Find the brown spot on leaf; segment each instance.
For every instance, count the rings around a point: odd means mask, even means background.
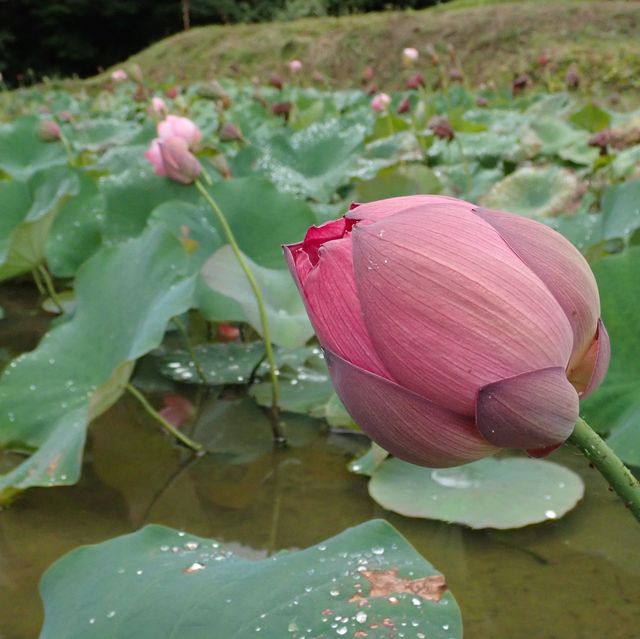
[[[351,597],[348,601],[348,603],[355,603],[359,606],[361,607],[368,604],[368,599],[360,593],[357,593]]]
[[[61,453],[58,453],[50,462],[46,468],[46,472],[49,477],[52,478],[59,464],[61,457]]]
[[[398,576],[398,569],[391,569],[386,571],[366,571],[362,573],[371,585],[369,598],[388,597],[392,594],[408,593],[422,598],[429,601],[439,601],[447,589],[445,578],[441,575],[437,575],[413,579],[405,579]]]

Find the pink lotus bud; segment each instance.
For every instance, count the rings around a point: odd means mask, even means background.
[[[549,55],[545,52],[543,53],[542,53],[538,56],[537,61],[538,66],[543,68],[547,66],[551,61],[551,59]]]
[[[407,80],[406,85],[407,90],[416,90],[420,88],[425,86],[425,79],[421,73],[417,73]]]
[[[374,70],[371,66],[367,66],[363,71],[361,78],[363,84],[368,84],[373,81],[374,75],[375,75]]]
[[[58,113],[58,119],[62,122],[71,122],[73,118],[71,112],[67,111],[62,111]]]
[[[568,89],[573,90],[579,88],[580,83],[580,79],[578,74],[575,68],[571,67],[567,72],[565,79],[565,84]]]
[[[114,71],[111,75],[111,77],[112,81],[117,82],[121,82],[127,80],[128,77],[126,72],[122,69],[119,69]]]
[[[39,130],[40,138],[44,141],[49,142],[59,140],[61,139],[61,130],[59,125],[55,121],[51,120],[41,122]]]
[[[172,87],[168,87],[165,91],[165,95],[169,98],[174,99],[177,97],[179,92],[177,87],[175,86],[170,86]]]
[[[301,71],[303,67],[303,65],[301,61],[297,59],[294,59],[289,62],[287,66],[292,73],[297,73]]]
[[[153,165],[156,175],[168,177],[173,180],[185,184],[193,183],[200,173],[201,168],[197,159],[189,150],[188,144],[183,138],[174,136],[165,139],[157,138],[153,140],[150,147],[145,153],[145,158]]]
[[[411,104],[410,100],[408,96],[405,96],[400,102],[398,105],[397,109],[397,113],[399,114],[403,114],[409,112],[411,108]]]
[[[230,122],[225,122],[220,128],[218,134],[221,141],[241,141],[244,139],[242,134],[239,128],[234,124]]]
[[[151,109],[153,113],[156,117],[163,118],[167,115],[167,109],[165,101],[161,97],[154,96],[151,101]]]
[[[286,120],[288,120],[293,107],[292,103],[288,101],[284,102],[279,102],[275,103],[271,106],[271,110],[273,114],[278,115],[282,117]]]
[[[278,74],[274,74],[270,76],[269,83],[272,87],[279,89],[282,89],[284,84],[282,79]]]
[[[449,141],[453,140],[455,136],[454,131],[447,117],[445,116],[433,116],[428,123],[428,127],[433,133],[435,137]]]
[[[520,74],[512,83],[512,92],[514,96],[521,93],[528,87],[532,84],[531,78],[526,74]]]
[[[480,208],[450,197],[415,195],[356,205],[341,219],[308,229],[304,241],[284,247],[286,257],[325,355],[336,391],[358,425],[387,451],[412,463],[435,467],[459,465],[494,453],[501,448],[521,448],[538,452],[558,446],[569,436],[577,419],[579,397],[589,395],[603,379],[609,361],[609,341],[601,319],[597,284],[583,256],[563,237],[543,224],[519,216]]]
[[[391,101],[391,99],[389,95],[385,93],[378,93],[372,98],[371,103],[371,108],[375,111],[379,113],[386,111]]]
[[[412,47],[408,47],[403,49],[402,56],[402,60],[405,65],[409,66],[416,62],[419,57],[419,53],[417,49]]]
[[[193,148],[199,144],[202,138],[201,131],[194,122],[187,118],[173,115],[168,115],[165,120],[158,123],[157,128],[159,138],[163,140],[173,137],[179,137],[186,141],[189,148]]]
[[[464,81],[464,77],[462,71],[456,66],[453,67],[449,69],[449,77],[450,81],[455,82],[462,82]]]
[[[478,96],[475,101],[476,105],[477,106],[482,108],[487,106],[488,105],[488,101],[485,97],[481,96]]]
[[[230,341],[237,340],[240,336],[240,329],[230,324],[224,323],[219,323],[218,326],[218,334],[222,342],[223,341]]]

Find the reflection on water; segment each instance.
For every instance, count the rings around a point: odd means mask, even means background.
[[[471,639],[580,639],[605,636],[609,639],[629,639],[638,635],[640,624],[640,556],[637,550],[640,534],[633,519],[579,454],[563,449],[551,458],[578,471],[587,483],[586,496],[574,512],[561,519],[515,531],[473,531],[457,526],[402,517],[381,509],[367,495],[367,478],[348,473],[345,464],[366,446],[360,437],[327,435],[320,422],[295,416],[286,417],[292,443],[289,449],[272,451],[270,426],[261,410],[247,399],[217,399],[214,395],[202,399],[194,436],[216,452],[196,459],[174,445],[129,398],[124,398],[90,428],[82,479],[76,487],[30,490],[0,515],[0,639],[24,639],[37,636],[42,614],[37,589],[39,577],[52,561],[80,544],[93,543],[134,530],[147,523],[158,523],[217,539],[242,556],[255,559],[279,549],[304,548],[370,518],[384,517],[400,530],[429,561],[442,571],[460,604],[465,622],[465,636]],[[451,478],[446,471],[438,471],[445,482]]]

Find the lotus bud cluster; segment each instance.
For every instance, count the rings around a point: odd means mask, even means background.
[[[503,448],[519,448],[541,455],[560,445],[570,434],[578,417],[579,399],[587,396],[601,383],[609,363],[609,340],[601,319],[597,284],[584,258],[565,238],[541,223],[504,212],[483,209],[467,202],[444,196],[408,196],[356,205],[342,218],[309,229],[303,241],[285,247],[287,260],[326,358],[335,389],[352,417],[373,440],[402,460],[433,467],[455,466],[490,455]]]
[[[145,153],[145,157],[154,168],[156,175],[168,177],[173,180],[185,184],[193,183],[200,173],[201,169],[199,162],[192,152],[200,143],[202,136],[201,132],[197,125],[187,118],[173,115],[169,115],[166,119],[158,123],[157,129],[158,137],[152,141],[150,148]]]

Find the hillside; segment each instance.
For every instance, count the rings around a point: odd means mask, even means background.
[[[147,78],[153,81],[185,83],[217,77],[258,77],[263,80],[275,71],[283,71],[285,62],[294,57],[302,58],[309,73],[320,72],[332,88],[354,86],[359,82],[363,67],[373,65],[379,86],[399,88],[398,61],[402,47],[413,46],[422,49],[428,44],[434,45],[443,56],[446,44],[454,47],[465,73],[474,84],[490,81],[505,82],[524,72],[540,73],[535,61],[543,51],[550,56],[547,81],[553,88],[560,85],[569,66],[575,63],[582,80],[582,89],[611,90],[626,94],[640,92],[640,3],[611,0],[595,2],[541,1],[501,3],[461,0],[422,11],[377,13],[339,18],[310,18],[291,22],[196,28],[161,41],[129,59],[125,65],[139,64]],[[86,81],[91,84],[104,79],[100,76]]]

